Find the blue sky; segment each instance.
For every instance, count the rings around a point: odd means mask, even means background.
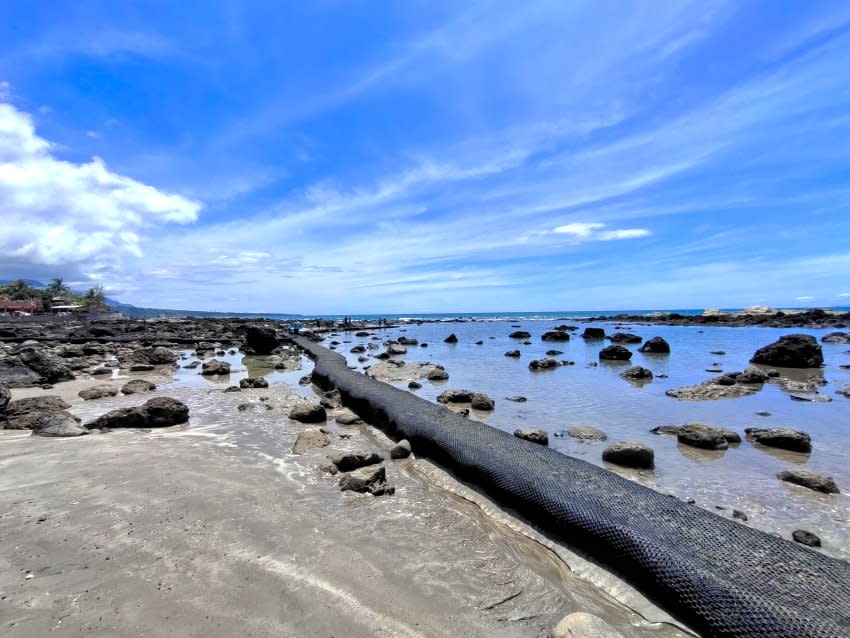
[[[532,310],[850,305],[850,2],[750,1],[362,2],[71,2],[3,0],[0,17],[0,278],[63,276],[82,288],[101,281],[112,296],[137,305],[215,310],[321,313]]]

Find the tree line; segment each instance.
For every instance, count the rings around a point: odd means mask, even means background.
[[[97,284],[81,294],[74,293],[61,277],[52,279],[46,287],[40,288],[32,286],[22,279],[15,280],[0,286],[0,296],[14,301],[40,300],[46,311],[51,309],[54,297],[61,297],[69,304],[78,304],[91,312],[102,312],[108,310],[102,284]]]

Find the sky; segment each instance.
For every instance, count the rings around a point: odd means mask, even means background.
[[[850,2],[575,0],[507,2],[319,0],[305,3],[214,1],[152,2],[5,0],[0,5],[0,279],[62,277],[79,289],[102,282],[109,296],[141,307],[318,314],[743,307],[756,304],[783,307],[850,305]]]

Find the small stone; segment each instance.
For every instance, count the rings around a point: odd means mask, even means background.
[[[381,463],[383,459],[380,455],[374,452],[363,452],[355,453],[350,452],[336,454],[327,458],[342,472],[349,472],[364,467]]]
[[[648,369],[638,366],[630,367],[620,375],[623,378],[630,381],[650,381],[653,377],[653,373]]]
[[[603,431],[591,426],[573,426],[566,431],[568,435],[582,442],[591,443],[601,442],[607,440],[607,436]]]
[[[422,384],[416,381],[410,381],[407,387],[412,390],[420,389],[422,388]]]
[[[103,398],[116,396],[118,393],[118,388],[108,385],[99,385],[79,391],[78,396],[85,400],[95,400]]]
[[[124,384],[121,389],[121,393],[127,395],[146,392],[156,389],[156,385],[148,380],[140,379],[135,379]]]
[[[390,451],[390,459],[403,459],[409,457],[412,451],[411,446],[408,440],[404,439],[396,444]]]
[[[512,358],[518,358],[521,356],[521,352],[518,350],[510,350],[512,351],[507,351],[504,356]]]
[[[340,491],[352,491],[364,493],[370,493],[376,496],[393,493],[394,489],[386,487],[386,469],[382,466],[373,466],[369,467],[363,467],[343,475],[339,482]]]
[[[309,450],[328,446],[331,440],[327,433],[318,428],[303,430],[297,437],[292,449],[292,453],[300,455],[305,453]]]
[[[812,547],[821,547],[821,539],[814,533],[804,530],[794,530],[792,533],[793,540],[801,544]]]
[[[516,396],[511,396],[505,397],[505,400],[513,402],[521,403],[527,401],[527,398],[523,396],[515,395]]]
[[[457,336],[453,333],[446,338],[444,340],[445,343],[454,344],[458,342],[458,340]]]
[[[326,421],[327,415],[324,407],[306,402],[302,402],[293,407],[289,415],[290,419],[304,423],[318,423]]]
[[[732,514],[734,519],[740,520],[745,522],[748,521],[748,516],[743,512],[739,510],[735,509],[734,508]]]

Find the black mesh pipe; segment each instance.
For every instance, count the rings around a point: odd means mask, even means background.
[[[350,369],[343,356],[298,336],[295,341],[314,361],[313,382],[325,389],[337,388],[347,406],[392,436],[407,438],[419,456],[430,458],[477,486],[498,502],[516,510],[555,537],[576,548],[620,576],[662,608],[705,636],[850,638],[850,564],[653,491],[606,470],[460,416],[450,410]]]

